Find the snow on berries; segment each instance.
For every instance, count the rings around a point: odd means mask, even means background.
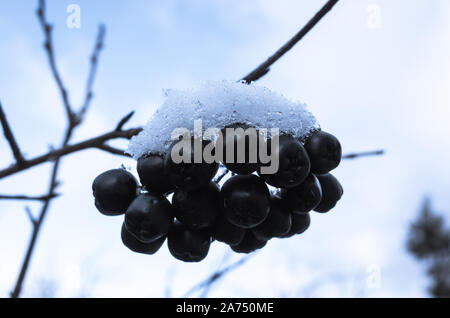
[[[140,185],[131,173],[123,169],[114,169],[104,172],[93,181],[93,192],[97,209],[105,215],[125,215],[121,230],[122,243],[136,253],[155,254],[167,239],[168,248],[173,257],[186,262],[197,262],[205,259],[213,241],[225,243],[236,253],[249,253],[262,248],[273,238],[286,238],[303,233],[310,225],[310,211],[324,213],[332,210],[343,195],[343,187],[330,172],[339,165],[342,153],[341,146],[337,138],[321,129],[316,119],[302,103],[293,102],[267,88],[249,84],[222,81],[205,83],[199,88],[188,91],[166,90],[166,100],[153,115],[141,133],[131,139],[127,152],[136,159]],[[227,169],[233,173],[227,173],[223,183],[213,179]]]

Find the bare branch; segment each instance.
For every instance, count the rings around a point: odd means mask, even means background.
[[[382,150],[366,151],[367,152],[352,153],[346,154],[342,156],[342,159],[355,159],[363,157],[371,156],[375,156],[384,155],[385,153],[385,151],[381,149]]]
[[[121,131],[123,127],[131,118],[134,114],[136,112],[132,111],[129,113],[121,119],[117,125],[115,130],[117,131]]]
[[[132,157],[122,149],[120,149],[110,146],[106,144],[102,144],[96,147],[97,148],[106,152],[108,152],[115,155],[118,155],[131,158],[129,157]]]
[[[49,63],[51,71],[60,92],[67,117],[70,123],[75,125],[75,116],[73,112],[69,102],[68,93],[64,85],[56,65],[55,56],[53,47],[52,34],[51,36],[52,26],[46,21],[45,12],[45,0],[39,0],[39,6],[37,12],[38,18],[41,26],[44,33],[45,40],[44,41],[44,46],[47,53]]]
[[[300,31],[277,51],[264,62],[251,72],[241,80],[247,82],[245,83],[250,83],[259,79],[270,71],[270,66],[276,62],[279,59],[294,46],[327,14],[339,0],[329,0],[314,16]]]
[[[0,200],[15,200],[34,201],[44,201],[58,197],[61,194],[55,193],[54,193],[50,195],[34,196],[20,195],[8,195],[0,194]]]
[[[90,148],[98,148],[104,150],[103,144],[109,140],[121,138],[129,139],[133,136],[138,134],[143,129],[139,128],[131,128],[131,129],[119,131],[114,130],[99,136],[71,145],[66,145],[58,149],[49,152],[43,155],[27,160],[21,165],[15,164],[7,168],[0,170],[0,179],[30,168],[48,161],[53,161],[57,158],[76,152]]]
[[[104,45],[104,39],[106,32],[105,26],[102,23],[99,27],[95,45],[93,53],[92,53],[90,61],[91,63],[89,74],[86,86],[86,93],[84,102],[77,116],[77,121],[81,122],[86,113],[90,105],[93,95],[93,85],[95,77],[98,64],[98,60],[100,52]]]
[[[29,219],[33,226],[34,227],[36,226],[37,222],[37,221],[34,217],[31,210],[27,205],[25,208],[25,211]]]
[[[222,269],[217,271],[212,274],[207,278],[201,282],[191,288],[183,297],[183,298],[188,297],[193,293],[198,290],[204,289],[207,288],[211,288],[211,286],[222,278],[228,273],[234,270],[243,265],[252,257],[257,253],[253,253],[247,255],[243,257],[238,261]]]
[[[62,142],[61,149],[66,149],[74,130],[82,121],[86,110],[92,97],[91,89],[97,63],[97,55],[101,48],[103,39],[104,29],[100,28],[100,33],[98,37],[100,41],[96,43],[94,51],[95,61],[91,61],[91,70],[88,78],[87,91],[87,96],[85,104],[82,108],[82,116],[76,116],[73,112],[68,99],[67,92],[57,69],[53,49],[51,35],[51,26],[46,22],[45,15],[45,0],[39,0],[39,6],[37,12],[38,17],[45,34],[45,45],[50,65],[50,67],[61,93],[63,101],[64,107],[67,113],[68,125]],[[37,240],[42,225],[50,206],[51,198],[45,200],[34,227],[19,274],[14,287],[10,295],[13,299],[19,297],[22,289],[23,284]],[[57,177],[63,153],[58,153],[56,157],[52,157],[54,161],[49,183],[48,196],[52,196],[56,187],[58,186]]]
[[[0,100],[0,119],[3,130],[5,137],[9,143],[11,149],[18,165],[21,165],[25,160],[19,147],[16,141],[12,131],[7,120],[6,115],[3,110],[2,104]]]

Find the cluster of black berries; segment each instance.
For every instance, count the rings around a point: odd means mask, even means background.
[[[338,140],[332,135],[323,131],[316,131],[303,142],[288,135],[279,136],[279,145],[269,153],[279,155],[279,170],[273,174],[261,174],[262,163],[224,163],[225,166],[235,174],[224,183],[221,189],[212,180],[219,168],[218,163],[207,163],[203,161],[196,163],[174,163],[169,150],[167,155],[148,155],[138,159],[137,168],[142,188],[131,174],[123,169],[108,170],[94,179],[93,188],[96,208],[102,213],[108,215],[126,214],[121,233],[123,243],[131,250],[139,253],[152,254],[158,250],[167,238],[169,251],[177,259],[188,262],[197,262],[205,258],[213,240],[225,242],[237,253],[249,253],[261,248],[273,237],[286,238],[303,232],[309,227],[310,219],[309,212],[313,210],[323,213],[332,209],[343,194],[343,189],[338,180],[328,172],[337,167],[341,159],[341,146]],[[229,142],[233,143],[233,147],[237,147],[238,137],[229,138],[225,136],[223,144],[225,150]],[[278,194],[271,194],[267,184],[279,189]],[[165,197],[173,192],[172,203]],[[245,151],[248,152],[248,140],[245,141]],[[202,146],[207,147],[209,143],[202,140]],[[193,151],[189,155],[194,158]]]

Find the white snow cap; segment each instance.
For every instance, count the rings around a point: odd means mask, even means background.
[[[171,134],[176,128],[187,128],[193,136],[194,120],[202,120],[203,131],[209,128],[217,128],[221,129],[234,123],[244,123],[257,128],[278,128],[281,133],[289,134],[295,137],[305,137],[319,127],[318,121],[306,108],[306,104],[291,101],[282,95],[262,86],[223,80],[225,81],[210,81],[203,83],[200,87],[189,90],[165,90],[166,100],[156,111],[145,126],[142,132],[132,138],[128,146],[127,152],[137,159],[148,153],[165,153],[172,143]]]

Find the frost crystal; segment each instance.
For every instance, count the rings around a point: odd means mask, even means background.
[[[132,138],[126,151],[136,159],[148,153],[165,153],[172,143],[171,136],[172,131],[177,128],[186,128],[193,134],[195,120],[202,119],[203,130],[210,128],[223,128],[235,123],[244,123],[257,128],[278,128],[281,133],[289,134],[295,137],[303,138],[320,127],[316,119],[306,108],[306,105],[299,102],[294,102],[275,92],[265,87],[237,82],[222,81],[218,82],[205,82],[198,88],[184,91],[178,90],[165,90],[166,100],[153,115],[145,126],[142,132]]]

